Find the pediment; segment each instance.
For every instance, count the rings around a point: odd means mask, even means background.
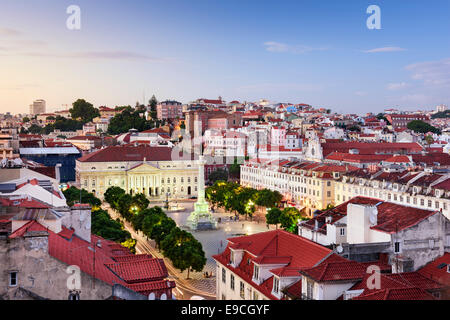
[[[127,172],[132,173],[143,173],[154,172],[158,172],[162,170],[158,168],[147,163],[141,163],[143,164],[139,164],[127,170]]]

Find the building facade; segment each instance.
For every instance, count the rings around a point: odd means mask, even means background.
[[[85,189],[102,198],[104,193],[109,187],[116,186],[121,188],[132,194],[142,193],[150,198],[157,199],[176,198],[184,199],[197,195],[198,181],[198,165],[190,156],[184,158],[179,156],[176,150],[169,147],[157,147],[146,145],[127,145],[125,146],[113,146],[89,154],[77,160],[76,169],[77,182]]]

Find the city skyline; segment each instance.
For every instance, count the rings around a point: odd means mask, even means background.
[[[27,113],[29,105],[36,99],[46,99],[48,111],[60,110],[81,97],[97,106],[132,105],[155,94],[158,100],[174,99],[184,103],[199,98],[216,98],[221,95],[225,100],[254,101],[264,98],[275,102],[306,103],[341,113],[382,112],[385,108],[397,107],[403,110],[431,109],[440,104],[448,104],[450,88],[450,46],[445,37],[450,25],[446,15],[450,6],[447,1],[435,1],[433,6],[417,1],[409,1],[408,5],[384,1],[348,1],[344,3],[304,1],[300,2],[286,1],[281,5],[275,2],[258,3],[229,1],[225,3],[166,1],[97,2],[40,1],[24,9],[25,1],[2,1],[0,39],[1,68],[4,76],[0,81],[0,113]],[[81,7],[81,30],[70,30],[66,27],[67,7],[73,3]],[[381,8],[381,30],[368,30],[366,22],[370,15],[365,12],[372,3]]]

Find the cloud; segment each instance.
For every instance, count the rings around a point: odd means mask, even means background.
[[[450,86],[450,57],[442,60],[425,62],[410,64],[404,68],[412,73],[412,79],[417,80],[422,80],[426,85],[445,86]]]
[[[265,46],[266,51],[270,52],[281,53],[285,53],[302,54],[313,51],[321,51],[328,50],[328,48],[316,48],[308,46],[296,45],[290,45],[283,43],[271,41],[267,42],[266,41],[263,45]]]
[[[358,96],[366,96],[367,94],[367,92],[363,91],[356,91],[354,94]]]
[[[380,47],[382,48],[377,48],[364,51],[362,52],[367,53],[372,53],[389,52],[394,52],[405,51],[406,49],[398,47]]]
[[[295,83],[262,83],[264,84],[259,84],[243,86],[239,87],[238,91],[252,92],[267,91],[281,91],[286,90],[291,91],[314,92],[322,91],[324,89],[322,85],[315,84]]]
[[[402,83],[390,83],[387,85],[387,89],[393,91],[403,89],[409,86],[408,85],[408,84],[404,82],[400,82]]]
[[[14,29],[8,28],[0,28],[0,35],[5,36],[17,36],[23,34],[19,31]]]
[[[121,60],[138,61],[161,62],[168,61],[172,59],[166,58],[157,58],[142,54],[133,52],[125,51],[85,51],[87,52],[63,53],[56,53],[34,52],[27,52],[22,54],[22,55],[34,57],[66,58],[73,59],[86,59],[109,60]]]

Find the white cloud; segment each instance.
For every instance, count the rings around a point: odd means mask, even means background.
[[[435,61],[417,63],[406,66],[405,69],[412,72],[412,79],[417,80],[422,80],[426,85],[445,86],[450,86],[450,58],[446,58],[446,59]]]
[[[76,59],[87,59],[110,60],[119,60],[138,61],[161,62],[165,62],[173,60],[169,58],[158,58],[138,53],[127,51],[87,51],[85,52],[63,53],[30,52],[26,52],[18,55],[21,55],[35,57],[63,58]]]
[[[406,49],[398,47],[380,47],[382,48],[377,48],[364,51],[362,52],[367,53],[373,53],[390,52],[394,52],[405,51]]]
[[[267,42],[264,43],[264,44],[266,51],[280,53],[285,53],[285,52],[297,54],[302,54],[313,51],[321,51],[328,50],[328,48],[316,48],[308,46],[298,45],[290,45],[283,43],[271,41]]]
[[[5,36],[17,36],[23,34],[19,31],[14,29],[8,28],[0,28],[0,35]]]
[[[356,91],[354,94],[358,96],[366,96],[367,94],[367,92],[363,91]]]
[[[409,86],[408,85],[406,82],[402,82],[400,83],[390,83],[387,85],[387,89],[393,91],[403,89]]]
[[[239,87],[238,91],[250,92],[259,91],[276,91],[274,92],[286,90],[291,91],[314,92],[322,91],[324,89],[322,85],[315,84],[295,83],[262,83],[264,84],[259,84],[243,86]]]

